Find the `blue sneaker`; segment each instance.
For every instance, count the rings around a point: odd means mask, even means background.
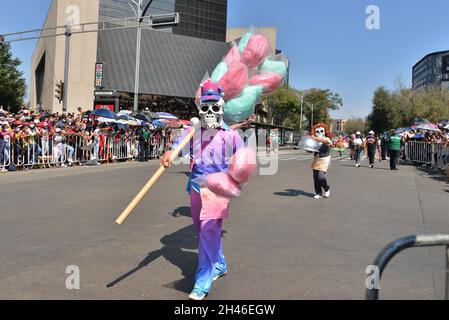
[[[190,292],[189,299],[191,300],[200,301],[205,299],[208,293],[202,291],[202,290],[196,288],[195,287],[191,293]]]
[[[219,271],[215,270],[215,272],[214,276],[213,281],[215,281],[224,276],[229,272],[227,270],[221,271]]]

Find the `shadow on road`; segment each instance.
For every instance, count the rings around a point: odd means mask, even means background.
[[[188,250],[198,250],[198,238],[194,225],[192,224],[177,231],[161,238],[162,248],[158,250],[148,253],[146,257],[141,261],[132,269],[106,285],[109,289],[129,277],[143,268],[148,267],[154,261],[161,257],[165,258],[170,263],[178,267],[181,271],[183,278],[167,284],[162,287],[178,290],[182,292],[189,293],[193,287],[197,264],[198,256],[197,252],[185,251]],[[190,207],[179,207],[173,211],[172,216],[177,217],[182,216],[191,218]],[[223,230],[222,237],[227,232]]]
[[[301,190],[289,189],[288,189],[284,191],[286,192],[275,192],[274,194],[278,196],[291,197],[303,196],[308,197],[314,197],[314,194],[310,193]]]
[[[444,182],[449,182],[449,180],[447,176],[441,172],[439,171],[435,171],[428,167],[417,167],[417,168],[421,173],[422,176],[425,177],[431,178],[437,181]]]
[[[182,216],[191,218],[191,214],[190,207],[180,207],[176,209],[175,209],[171,215],[176,218]]]
[[[148,255],[132,269],[106,285],[109,288],[124,280],[145,267],[149,267],[151,263],[161,257],[164,258],[181,270],[183,278],[172,283],[163,286],[187,293],[189,293],[193,285],[196,268],[197,258],[197,253],[186,251],[182,249],[193,250],[197,249],[197,237],[194,225],[190,225],[162,238],[161,237],[162,248],[158,250],[148,253]]]

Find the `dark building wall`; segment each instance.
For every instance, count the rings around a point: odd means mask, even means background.
[[[225,42],[226,40],[227,18],[227,0],[153,0],[146,15],[157,14],[164,14],[176,12],[180,13],[180,23],[176,28],[164,29],[164,32],[171,32],[177,34],[193,37]],[[118,18],[132,17],[136,15],[131,6],[132,2],[128,0],[100,0],[100,18],[102,21]],[[147,4],[149,0],[145,0],[143,4]]]
[[[150,30],[143,30],[142,35],[140,86],[139,92],[143,94],[150,94],[179,97],[193,98],[198,87],[206,72],[211,73],[216,66],[229,50],[229,46],[225,43]],[[97,61],[105,63],[104,68],[104,85],[106,89],[110,89],[127,92],[134,92],[135,60],[136,34],[135,29],[125,29],[98,33],[98,42]]]
[[[426,86],[433,85],[439,85],[444,82],[447,77],[449,73],[447,69],[443,70],[445,64],[446,56],[449,55],[449,51],[442,51],[429,54],[419,61],[413,68],[413,88],[418,89]]]

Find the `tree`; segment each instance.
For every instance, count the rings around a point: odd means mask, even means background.
[[[392,128],[390,119],[392,106],[392,98],[389,91],[385,87],[380,87],[375,90],[373,100],[373,108],[371,113],[368,117],[369,126],[376,132],[382,132]]]
[[[300,103],[296,95],[297,94],[301,94],[297,90],[284,86],[278,90],[268,96],[264,97],[264,104],[268,106],[269,110],[269,115],[273,120],[274,124],[280,126],[286,126],[294,128],[299,130],[300,124]]]
[[[22,62],[18,59],[12,57],[11,49],[9,43],[0,43],[0,105],[3,105],[5,109],[9,106],[13,109],[10,111],[17,111],[19,107],[23,104],[23,97],[25,96],[26,86],[25,80],[23,76],[23,72],[19,71],[18,68]]]
[[[305,92],[304,99],[305,100],[304,111],[305,116],[310,127],[314,124],[319,123],[324,123],[330,126],[330,110],[338,110],[343,104],[342,98],[338,94],[334,93],[328,89],[324,90],[313,88]],[[312,123],[312,104],[313,106],[313,124]]]
[[[348,120],[345,125],[344,130],[346,133],[351,134],[358,131],[363,132],[361,133],[366,132],[367,126],[367,124],[365,120],[361,118],[352,118]]]
[[[323,122],[330,125],[330,110],[338,110],[342,105],[342,100],[340,96],[328,90],[312,89],[306,91],[302,91],[284,86],[284,87],[264,98],[264,103],[269,106],[271,116],[276,125],[289,127],[300,130],[300,125],[301,103],[299,97],[304,96],[303,116],[306,120],[306,123],[303,123],[303,129],[311,126],[311,117],[312,115],[311,104],[314,105],[313,115],[315,123]]]
[[[385,131],[393,128],[406,127],[410,126],[414,118],[425,118],[434,123],[449,119],[449,90],[438,86],[430,86],[417,90],[405,87],[402,83],[398,83],[396,90],[391,92],[382,87],[377,89],[374,94],[372,111],[368,118],[370,126],[377,132]]]

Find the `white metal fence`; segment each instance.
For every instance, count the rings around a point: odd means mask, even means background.
[[[81,165],[93,160],[100,162],[108,162],[132,160],[139,160],[140,146],[138,139],[133,136],[101,136],[94,140],[87,139],[79,135],[55,136],[43,135],[39,137],[21,139],[12,139],[6,135],[3,140],[0,140],[0,169],[4,170],[12,167],[25,169],[72,165]],[[148,146],[151,151],[149,158],[155,158],[159,157],[172,146],[168,137],[163,137],[156,139],[153,135],[148,142]]]
[[[405,150],[405,159],[410,161],[414,163],[431,165],[440,169],[444,169],[449,163],[449,146],[441,144],[434,144],[425,142],[417,141],[411,141],[406,143]]]

